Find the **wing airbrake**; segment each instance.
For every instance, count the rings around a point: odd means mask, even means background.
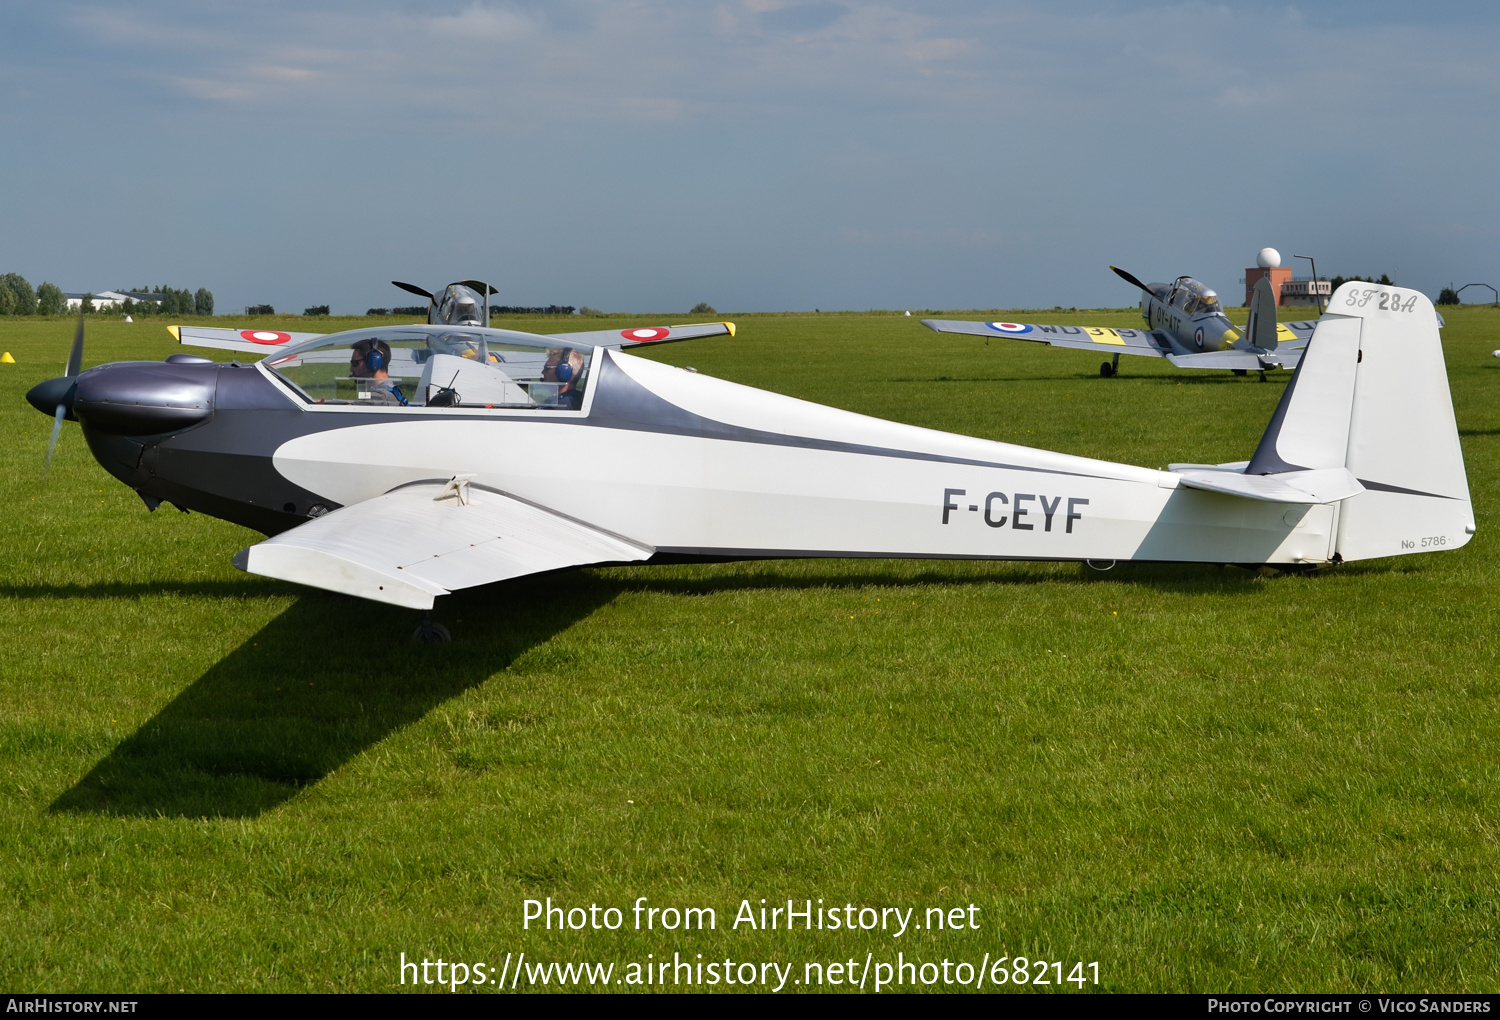
[[[641,561],[653,555],[655,548],[498,491],[469,485],[468,475],[449,479],[418,482],[332,512],[241,551],[234,560],[236,566],[248,572],[410,608],[431,609],[435,597],[463,588],[566,567],[597,563]]]

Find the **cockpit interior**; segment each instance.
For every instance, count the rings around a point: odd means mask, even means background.
[[[546,341],[490,329],[401,327],[347,332],[318,338],[273,356],[265,365],[310,404],[347,404],[388,411],[404,407],[581,410],[595,351],[592,347],[549,346]]]

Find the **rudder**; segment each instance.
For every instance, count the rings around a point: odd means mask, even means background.
[[[1335,544],[1337,557],[1350,560],[1459,547],[1474,534],[1474,518],[1434,306],[1426,296],[1409,289],[1354,282],[1343,285],[1334,295],[1309,347],[1309,355],[1326,323],[1351,320],[1359,322],[1358,352],[1348,427],[1346,465],[1367,491],[1341,502]]]

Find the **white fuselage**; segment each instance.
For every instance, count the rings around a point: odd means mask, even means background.
[[[897,424],[754,389],[613,352],[613,365],[646,390],[689,415],[728,427],[726,437],[589,421],[593,394],[581,410],[499,418],[464,408],[421,421],[381,423],[316,431],[284,443],[273,456],[278,473],[337,504],[352,505],[413,481],[470,474],[475,483],[501,490],[669,553],[715,556],[866,556],[1022,559],[1322,563],[1332,557],[1336,522],[1334,505],[1288,506],[1188,488],[1171,472],[1121,465]],[[309,406],[309,414],[361,414],[359,408]]]

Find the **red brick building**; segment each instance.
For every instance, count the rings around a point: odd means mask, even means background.
[[[1249,306],[1255,285],[1262,277],[1269,276],[1271,285],[1276,297],[1276,303],[1279,307],[1283,303],[1282,296],[1282,287],[1292,281],[1292,268],[1286,267],[1263,268],[1255,267],[1245,269],[1245,305]]]

